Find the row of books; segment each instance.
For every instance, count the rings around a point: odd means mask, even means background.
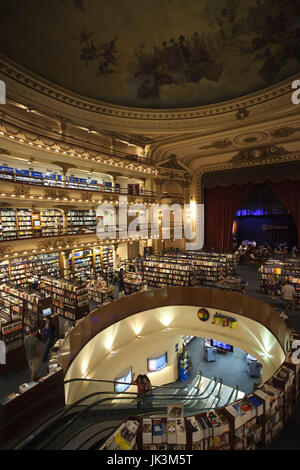
[[[167,405],[168,414],[163,417],[132,417],[121,425],[107,440],[100,449],[105,450],[161,450],[165,449],[222,450],[250,450],[263,449],[275,438],[289,418],[298,400],[299,386],[300,366],[287,360],[274,375],[274,376],[251,393],[236,402],[219,409],[197,414],[185,418],[182,404]]]
[[[89,311],[88,289],[86,284],[80,285],[62,278],[56,278],[48,276],[43,276],[40,280],[39,289],[46,295],[50,296],[56,313],[60,315],[73,320],[81,318],[86,313]]]
[[[271,275],[274,279],[277,285],[279,292],[281,286],[284,281],[288,281],[295,289],[295,303],[300,305],[300,261],[292,259],[287,258],[282,260],[269,260],[263,265],[259,267],[259,285],[263,293],[268,293],[269,276]]]
[[[169,278],[175,281],[174,285],[178,285],[178,275],[183,276],[185,273],[185,278],[182,277],[182,285],[193,285],[195,283],[212,286],[217,286],[222,277],[234,274],[237,264],[237,260],[234,255],[226,254],[221,254],[201,252],[181,252],[171,253],[173,252],[162,255],[150,255],[137,260],[137,264],[138,270],[143,272],[144,277],[146,281],[151,281],[150,285],[154,285],[155,277],[160,278],[163,273],[168,274]],[[157,284],[159,286],[163,285],[163,281],[158,279]]]

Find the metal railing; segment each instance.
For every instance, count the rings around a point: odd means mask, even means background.
[[[155,390],[166,391],[181,390],[174,387],[162,386],[164,387],[153,386],[153,396],[151,399],[156,406],[145,406],[140,409],[137,405],[137,393],[133,392],[116,392],[108,391],[94,392],[79,399],[62,411],[38,426],[35,430],[31,431],[28,436],[13,447],[14,450],[24,450],[29,448],[35,448],[39,446],[44,449],[52,444],[57,439],[63,440],[63,436],[65,432],[70,431],[70,427],[93,411],[97,411],[98,413],[96,422],[103,423],[107,422],[107,417],[103,417],[103,411],[109,414],[111,419],[113,410],[130,415],[134,414],[143,416],[155,413],[155,416],[166,412],[166,408],[167,404],[176,403],[183,403],[188,410],[192,404],[193,413],[208,411],[215,407],[215,401],[219,402],[220,393],[222,386],[222,380],[213,377],[203,391],[199,393],[202,378],[203,376],[200,370],[191,383],[183,389],[183,393],[161,393],[155,394]],[[89,382],[96,382],[108,384],[114,384],[117,382],[98,379],[86,379],[76,378],[65,381],[64,384],[80,381]],[[75,432],[60,445],[64,447],[79,435],[84,429],[88,429],[93,424],[86,425]],[[98,430],[82,443],[81,446],[86,445],[90,439],[95,444],[93,439],[96,435],[110,431],[116,427],[112,426]],[[213,397],[212,405],[208,406],[203,401]],[[212,392],[205,396],[203,395],[213,383]],[[119,403],[113,404],[116,399],[119,401],[124,401],[125,406]],[[218,385],[219,383],[219,389],[216,395],[212,395]],[[234,389],[226,404],[228,404],[233,395]],[[196,406],[200,399],[202,406]],[[85,404],[87,401],[93,399],[92,403]]]

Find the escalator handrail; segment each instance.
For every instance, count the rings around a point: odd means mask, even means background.
[[[122,398],[119,392],[104,391],[102,392],[95,392],[85,396],[81,398],[72,404],[68,406],[69,407],[53,417],[50,421],[48,420],[44,423],[44,427],[41,429],[43,425],[39,425],[34,431],[31,431],[30,435],[19,443],[14,446],[14,449],[21,449],[30,441],[31,442],[39,436],[53,425],[56,424],[66,416],[73,409],[77,407],[85,401],[93,397],[100,395],[111,395],[103,400],[104,401],[113,400],[116,395],[118,395],[117,399],[120,400],[124,399],[128,400],[128,396],[133,396],[136,398],[137,393],[133,392],[123,392],[121,395],[127,395]],[[99,400],[88,406],[84,408],[83,412],[88,410],[92,407],[98,404]],[[178,398],[187,398],[193,399],[193,397],[189,397],[189,395],[182,395],[180,394],[175,396]],[[174,395],[167,394],[162,397],[167,398],[174,398]],[[35,431],[38,433],[34,436]],[[78,413],[81,415],[82,411]],[[155,396],[153,398],[156,402],[155,397]],[[170,402],[170,399],[167,400]],[[113,397],[110,396],[113,395]]]
[[[83,446],[91,439],[92,439],[97,435],[107,431],[109,431],[116,428],[116,426],[109,426],[109,427],[102,429],[89,436],[89,438],[82,442],[78,448],[76,449],[79,450]],[[78,435],[91,427],[91,425],[87,425],[86,427],[80,429],[80,431],[63,444],[63,448],[64,447],[71,442],[74,438],[74,437],[78,436]]]
[[[212,382],[215,381],[215,384],[213,389],[213,391],[215,387],[217,382],[217,379],[214,375],[210,380],[208,384],[204,390],[198,395],[198,397],[206,399],[208,397],[203,397],[203,395],[208,389]]]

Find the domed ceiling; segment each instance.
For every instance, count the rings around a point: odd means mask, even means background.
[[[199,106],[234,99],[265,88],[300,72],[300,17],[298,0],[73,0],[1,0],[0,31],[0,51],[15,62],[41,77],[72,92],[108,103],[132,107],[155,108],[175,108]]]

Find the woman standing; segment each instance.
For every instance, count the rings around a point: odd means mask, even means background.
[[[143,377],[140,373],[137,377],[135,381],[134,379],[135,373],[133,373],[132,378],[132,384],[137,386],[137,407],[140,408],[142,403],[143,403],[144,399],[145,392],[143,380]]]
[[[273,298],[275,297],[276,291],[276,283],[274,277],[271,275],[269,275],[268,278],[268,295],[269,295]]]
[[[142,378],[143,383],[144,387],[144,398],[143,403],[144,403],[151,408],[153,407],[153,402],[152,404],[153,399],[152,386],[150,381],[147,375],[143,375]]]

